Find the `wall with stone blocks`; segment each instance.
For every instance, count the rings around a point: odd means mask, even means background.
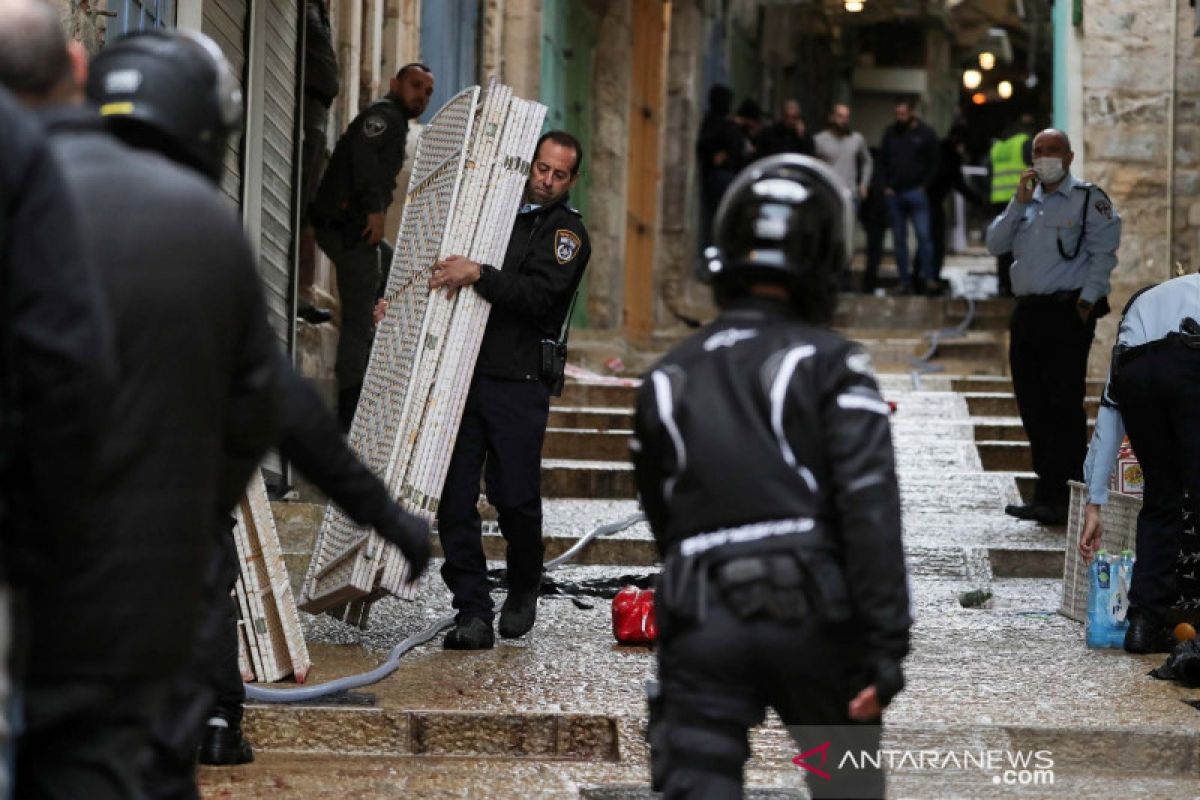
[[[105,15],[107,5],[105,0],[48,0],[58,10],[65,31],[68,36],[83,43],[88,52],[94,54],[100,51],[104,41]]]
[[[1105,188],[1123,218],[1123,233],[1111,302],[1117,312],[1137,287],[1166,279],[1177,261],[1188,271],[1200,270],[1200,163],[1197,104],[1200,99],[1200,55],[1193,29],[1193,8],[1180,1],[1176,41],[1175,158],[1173,198],[1168,199],[1168,126],[1171,86],[1170,1],[1166,0],[1135,4],[1120,0],[1090,0],[1085,5],[1079,41],[1083,74],[1071,77],[1072,91],[1082,92],[1083,142],[1073,144],[1084,155],[1083,177]],[[1100,324],[1090,367],[1098,374],[1106,370],[1119,316],[1116,312]],[[1173,250],[1168,257],[1168,208],[1173,209]]]

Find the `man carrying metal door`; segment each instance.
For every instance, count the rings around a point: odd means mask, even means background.
[[[883,797],[883,774],[878,768],[844,766],[845,754],[878,751],[882,711],[904,685],[900,663],[909,650],[910,615],[888,406],[880,397],[867,353],[826,328],[836,299],[836,277],[848,259],[852,217],[848,193],[828,166],[806,156],[784,155],[757,162],[735,179],[716,216],[715,243],[720,252],[706,264],[721,313],[714,323],[673,350],[650,371],[639,390],[631,452],[641,501],[665,565],[657,588],[658,682],[651,685],[649,737],[653,785],[668,798],[742,798],[742,770],[749,753],[747,733],[773,706],[800,747],[800,760],[824,774],[807,779],[813,796]]]
[[[539,138],[523,202],[513,226],[502,270],[455,255],[435,264],[429,287],[453,292],[470,285],[492,305],[437,513],[439,534],[445,555],[442,575],[453,594],[458,620],[443,642],[448,649],[485,649],[494,646],[492,601],[489,592],[478,511],[480,473],[484,470],[488,499],[498,511],[500,530],[507,542],[508,589],[498,629],[503,638],[516,638],[528,632],[534,624],[542,571],[542,511],[540,487],[541,454],[553,386],[560,385],[566,357],[558,342],[592,250],[580,213],[568,204],[568,192],[577,180],[583,155],[578,139],[563,131],[551,131]]]

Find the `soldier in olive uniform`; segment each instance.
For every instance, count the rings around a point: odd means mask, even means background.
[[[342,325],[337,354],[338,414],[345,429],[350,428],[372,346],[374,324],[372,314],[382,277],[379,244],[383,237],[385,217],[404,158],[409,120],[419,117],[425,111],[433,92],[433,75],[425,65],[414,63],[402,67],[390,83],[389,95],[369,106],[354,119],[337,144],[310,211],[318,245],[335,264],[342,307]]]

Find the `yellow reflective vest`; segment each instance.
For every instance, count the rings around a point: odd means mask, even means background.
[[[992,146],[990,153],[992,172],[990,199],[993,204],[1008,203],[1017,190],[1021,173],[1027,168],[1022,155],[1023,146],[1029,137],[1027,133],[1018,133],[1006,139],[996,141]]]

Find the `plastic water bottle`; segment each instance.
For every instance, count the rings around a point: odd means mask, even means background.
[[[1113,563],[1111,573],[1112,594],[1108,606],[1109,610],[1112,637],[1110,647],[1123,648],[1125,634],[1129,625],[1127,615],[1129,608],[1128,596],[1135,561],[1132,550],[1125,549]]]
[[[1100,550],[1095,556],[1090,571],[1088,613],[1086,627],[1086,645],[1091,648],[1110,648],[1113,638],[1110,611],[1110,602],[1113,593],[1112,570],[1113,565],[1106,550]]]

